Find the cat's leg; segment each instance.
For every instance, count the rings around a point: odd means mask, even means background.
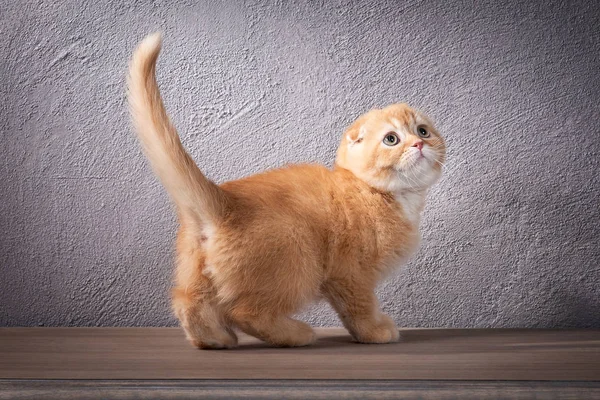
[[[313,330],[308,324],[291,318],[287,316],[272,316],[261,313],[261,315],[246,312],[243,308],[236,307],[232,311],[231,316],[236,326],[246,333],[256,337],[272,345],[282,347],[294,347],[310,345],[316,340],[316,336]]]
[[[205,254],[203,247],[204,239],[195,224],[182,221],[177,242],[177,253],[178,253],[175,279],[176,285],[172,292],[172,304],[173,310],[185,332],[187,338],[198,348],[209,348],[218,349],[235,347],[237,343],[237,337],[231,328],[231,322],[226,318],[223,308],[219,305],[216,294],[217,292],[207,270]]]
[[[178,287],[174,288],[172,295],[173,309],[188,339],[195,346],[202,349],[218,349],[231,348],[237,346],[237,337],[231,328],[230,322],[225,318],[218,305],[214,296],[214,291],[210,286],[210,281],[204,279],[198,287],[191,288]]]
[[[363,343],[387,343],[399,341],[399,332],[392,319],[381,312],[372,286],[364,283],[359,279],[328,281],[323,286],[324,295],[339,315],[344,325],[356,341]]]

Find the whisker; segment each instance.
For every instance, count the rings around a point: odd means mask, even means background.
[[[418,182],[417,182],[410,178],[411,177],[407,174],[412,170],[410,167],[409,169],[405,171],[404,175],[406,179],[407,179],[411,189],[413,190],[417,190],[417,188],[411,183],[413,183],[417,186],[418,186]]]
[[[425,184],[425,181],[419,178],[420,177],[416,174],[415,169],[414,167],[408,169],[408,171],[410,174],[411,172],[414,177],[418,186]],[[408,176],[407,177],[408,179]]]
[[[445,169],[449,168],[447,166],[447,165],[436,159],[433,160],[438,163]]]

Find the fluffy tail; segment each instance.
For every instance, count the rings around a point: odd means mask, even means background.
[[[205,177],[182,145],[177,132],[168,116],[161,98],[155,75],[155,67],[162,41],[160,33],[154,33],[143,40],[135,50],[130,64],[128,82],[128,96],[131,114],[138,136],[146,155],[155,171],[181,213],[202,223],[218,224],[226,212],[227,202],[225,194],[218,186]]]

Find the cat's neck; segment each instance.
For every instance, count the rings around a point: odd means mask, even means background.
[[[401,206],[404,216],[409,223],[417,228],[420,222],[421,214],[424,208],[426,195],[427,195],[428,189],[402,189],[395,191],[388,191],[376,188],[358,177],[351,171],[341,167],[336,164],[334,170],[335,173],[341,174],[347,179],[355,180],[355,182],[360,182],[360,185],[365,185],[375,189],[387,195],[391,195],[396,202]]]
[[[427,191],[426,189],[422,190],[401,190],[393,193],[395,199],[401,206],[403,210],[405,218],[413,225],[418,226],[420,222],[421,214],[424,208]]]

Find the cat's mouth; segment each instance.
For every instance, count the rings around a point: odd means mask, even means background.
[[[417,152],[412,152],[406,156],[404,161],[403,163],[406,168],[413,168],[417,166],[423,166],[423,163],[427,163],[431,160],[425,155],[423,151],[419,151]]]
[[[406,154],[401,161],[395,167],[396,171],[401,175],[414,180],[419,177],[424,179],[432,174],[435,174],[435,170],[434,166],[436,162],[437,158],[435,154],[427,154],[427,152],[411,152],[410,154]]]

